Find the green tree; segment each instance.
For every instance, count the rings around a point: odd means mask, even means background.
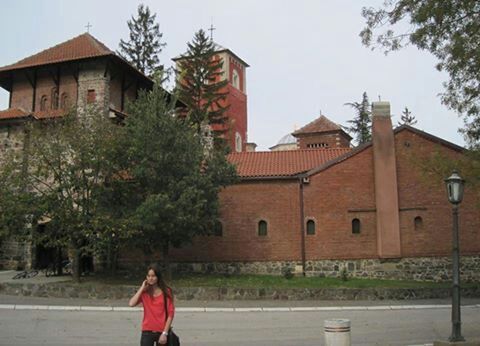
[[[118,53],[144,74],[151,76],[158,70],[163,70],[163,67],[160,63],[159,55],[166,43],[162,42],[162,34],[159,29],[159,24],[155,23],[156,15],[151,13],[149,7],[142,4],[138,5],[138,12],[136,18],[132,16],[127,22],[130,32],[128,41],[120,40],[119,49]]]
[[[187,53],[178,59],[177,66],[178,81],[177,86],[177,91],[179,99],[187,106],[184,115],[189,124],[194,127],[195,131],[200,135],[204,130],[206,125],[210,125],[214,133],[215,138],[217,139],[226,132],[226,125],[227,117],[225,113],[229,107],[225,102],[228,92],[226,91],[227,79],[220,80],[222,73],[223,60],[215,56],[215,44],[208,38],[203,30],[199,30],[194,36],[193,40],[187,44],[188,48]]]
[[[234,181],[235,175],[235,168],[226,161],[225,156],[218,153],[205,157],[199,134],[188,124],[173,116],[176,100],[166,93],[157,82],[151,92],[141,92],[137,101],[129,106],[129,116],[124,127],[125,151],[130,171],[130,175],[140,199],[135,211],[136,228],[141,232],[136,238],[136,244],[148,253],[162,252],[167,270],[170,275],[168,256],[170,246],[178,247],[191,241],[194,236],[213,232],[213,226],[218,216],[218,193],[221,188]]]
[[[416,124],[417,122],[417,121],[408,108],[406,106],[402,113],[401,118],[401,119],[398,123],[399,127],[401,125],[408,125],[412,126]]]
[[[479,0],[388,0],[379,8],[363,8],[362,14],[366,21],[366,26],[360,33],[363,44],[371,48],[379,47],[384,49],[386,53],[397,50],[408,44],[412,44],[433,54],[438,60],[437,69],[448,73],[449,79],[444,85],[445,91],[442,95],[442,102],[450,108],[467,117],[464,132],[471,141],[476,142],[480,139],[480,6]],[[409,24],[408,29],[403,29],[406,22]],[[399,33],[396,29],[397,24],[401,28]]]
[[[355,110],[356,114],[353,120],[347,121],[352,125],[344,128],[354,135],[358,145],[362,144],[371,140],[371,129],[372,125],[371,114],[371,107],[369,103],[368,97],[366,92],[364,92],[362,98],[362,102],[354,102],[346,103],[344,104],[351,107]]]
[[[103,112],[90,108],[80,114],[72,113],[60,119],[28,124],[27,131],[30,135],[28,150],[28,168],[24,170],[24,174],[15,174],[15,163],[20,161],[13,154],[3,167],[1,175],[9,178],[8,191],[10,199],[0,199],[0,210],[19,210],[12,216],[22,215],[15,224],[10,217],[0,219],[4,228],[9,228],[12,234],[34,243],[54,247],[68,248],[73,253],[73,272],[75,280],[79,280],[80,270],[80,259],[82,255],[96,250],[96,244],[101,243],[107,229],[114,227],[122,230],[122,219],[114,219],[104,198],[106,191],[105,179],[116,175],[119,169],[115,166],[113,158],[118,155],[116,143],[120,127],[113,125]],[[37,222],[47,223],[46,231],[42,233],[35,233]],[[118,238],[126,238],[124,234],[118,234]],[[10,227],[17,226],[17,230]]]

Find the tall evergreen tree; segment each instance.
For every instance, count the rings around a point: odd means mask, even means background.
[[[203,30],[199,30],[194,36],[192,42],[187,43],[188,49],[186,54],[178,60],[178,79],[177,90],[179,99],[186,104],[185,117],[187,121],[195,130],[199,135],[205,130],[205,126],[209,125],[213,131],[216,139],[226,132],[227,118],[225,113],[229,107],[225,102],[228,93],[226,90],[227,80],[220,80],[222,74],[223,60],[215,56],[215,44],[208,38]]]
[[[362,102],[354,102],[346,103],[344,104],[351,107],[355,110],[356,114],[355,118],[352,120],[350,120],[347,122],[353,125],[344,128],[349,132],[353,134],[358,144],[362,144],[371,140],[371,129],[372,125],[371,114],[371,107],[369,102],[368,97],[366,92],[363,92]]]
[[[155,23],[156,15],[151,13],[149,7],[142,4],[140,4],[138,8],[137,18],[133,17],[127,22],[130,32],[128,41],[120,40],[119,49],[118,53],[143,73],[149,76],[153,75],[155,71],[163,69],[163,65],[160,64],[159,55],[166,44],[162,42],[162,34],[159,29],[159,24]]]
[[[165,264],[168,270],[168,253],[171,246],[180,246],[191,241],[194,235],[211,233],[218,214],[218,193],[221,188],[234,181],[236,169],[218,151],[206,158],[199,136],[192,127],[177,117],[171,116],[176,106],[175,99],[166,93],[157,82],[151,92],[141,92],[138,100],[129,106],[125,127],[123,127],[124,134],[126,159],[131,177],[140,199],[135,209],[135,222],[140,233],[135,243],[147,253],[163,252]]]
[[[401,118],[401,119],[398,123],[398,125],[408,125],[412,126],[416,124],[417,122],[415,116],[411,115],[411,111],[406,106],[402,113]]]

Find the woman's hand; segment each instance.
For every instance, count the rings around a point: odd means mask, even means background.
[[[167,343],[167,335],[162,333],[160,336],[159,340],[159,344],[163,344],[162,345]]]
[[[147,290],[148,285],[147,280],[144,280],[142,283],[141,288],[140,286],[140,291],[142,291],[142,292],[146,290]]]

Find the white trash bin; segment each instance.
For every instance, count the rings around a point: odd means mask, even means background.
[[[324,325],[325,343],[326,346],[351,346],[350,327],[350,319],[330,319],[324,321]]]

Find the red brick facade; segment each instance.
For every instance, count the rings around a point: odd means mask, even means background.
[[[202,237],[195,240],[192,246],[172,251],[173,261],[201,262],[218,261],[302,261],[302,238],[300,200],[300,179],[260,180],[256,181],[246,180],[225,189],[220,195],[223,237]],[[379,258],[377,243],[377,209],[375,196],[373,146],[368,146],[338,163],[312,174],[303,187],[304,223],[312,219],[315,223],[315,235],[305,235],[305,256],[307,261],[327,259],[354,259]],[[395,134],[400,232],[400,257],[450,256],[451,250],[451,231],[452,227],[451,206],[447,200],[444,183],[441,179],[433,183],[426,181],[419,166],[414,163],[438,150],[454,157],[462,154],[442,144],[436,143],[406,128]],[[466,190],[465,199],[460,208],[461,249],[463,255],[478,255],[480,251],[480,215],[478,211],[478,198],[473,190]],[[268,235],[262,237],[257,234],[260,219],[268,222]],[[360,220],[361,229],[359,234],[352,234],[352,222],[355,218]],[[415,217],[422,217],[423,227],[415,229]]]

